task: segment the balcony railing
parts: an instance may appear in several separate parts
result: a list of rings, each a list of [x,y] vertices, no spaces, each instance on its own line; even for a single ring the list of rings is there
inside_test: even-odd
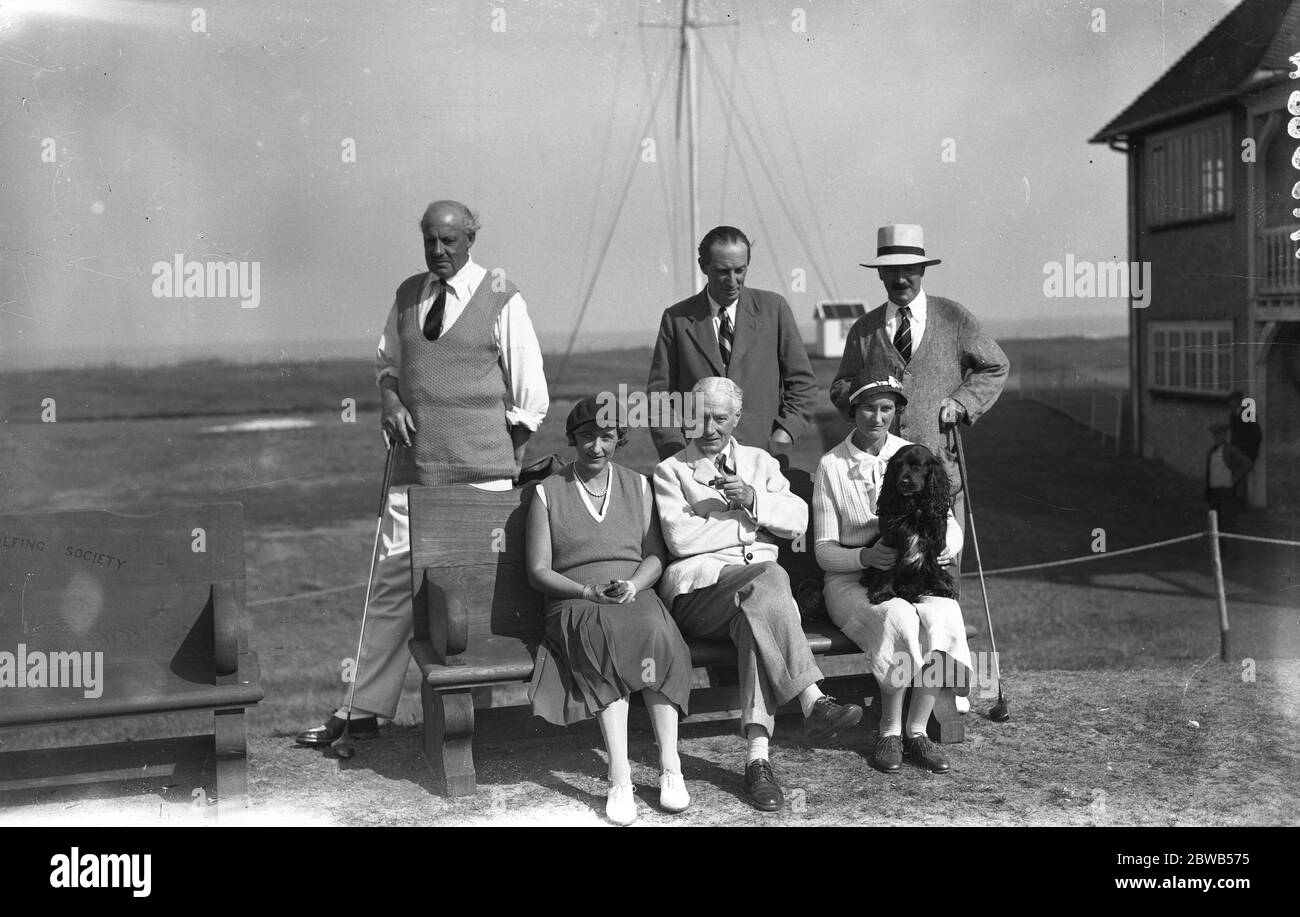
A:
[[[1263,230],[1260,236],[1259,250],[1262,262],[1258,292],[1264,294],[1295,293],[1300,291],[1300,261],[1295,254],[1300,247],[1300,242],[1293,242],[1289,237],[1292,228],[1286,227],[1276,227]]]

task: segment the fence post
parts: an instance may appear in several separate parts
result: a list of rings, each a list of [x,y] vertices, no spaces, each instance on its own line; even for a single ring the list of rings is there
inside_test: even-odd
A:
[[[1229,628],[1226,599],[1220,550],[1220,539],[1218,527],[1217,512],[1212,508],[1208,513],[1208,529],[1212,567],[1215,583],[1221,635],[1221,661],[1226,662],[1230,661],[1229,650]]]

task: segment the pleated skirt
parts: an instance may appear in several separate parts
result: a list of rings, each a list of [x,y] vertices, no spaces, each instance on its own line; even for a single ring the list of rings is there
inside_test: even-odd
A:
[[[652,588],[640,592],[630,605],[596,604],[583,599],[569,599],[547,605],[544,642],[538,652],[529,694],[534,714],[556,725],[567,725],[589,718],[613,702],[647,688],[659,692],[677,707],[681,716],[687,715],[691,681],[690,653],[677,626]]]

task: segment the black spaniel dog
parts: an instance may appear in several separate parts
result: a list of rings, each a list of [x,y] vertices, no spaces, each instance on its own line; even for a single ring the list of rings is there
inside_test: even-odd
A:
[[[922,594],[956,599],[955,585],[951,574],[937,561],[945,546],[947,519],[950,508],[950,481],[940,461],[924,446],[910,445],[900,450],[889,460],[877,504],[880,528],[879,539],[899,552],[892,570],[866,569],[861,579],[873,604],[879,604],[896,595],[914,604]]]

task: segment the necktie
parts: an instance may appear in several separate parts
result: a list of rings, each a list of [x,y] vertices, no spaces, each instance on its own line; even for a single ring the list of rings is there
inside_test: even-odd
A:
[[[719,340],[719,345],[724,366],[729,365],[734,337],[734,327],[725,307],[719,312],[720,322],[718,334]]]
[[[894,337],[893,343],[905,362],[909,362],[912,354],[912,345],[910,321],[910,311],[908,307],[904,306],[899,309],[898,318],[898,325]]]
[[[439,338],[446,305],[446,285],[441,279],[437,280],[438,292],[435,300],[424,322],[423,331],[427,340],[435,341]]]
[[[724,476],[735,473],[727,464],[725,454],[720,452],[715,459],[715,464],[719,473]]]

